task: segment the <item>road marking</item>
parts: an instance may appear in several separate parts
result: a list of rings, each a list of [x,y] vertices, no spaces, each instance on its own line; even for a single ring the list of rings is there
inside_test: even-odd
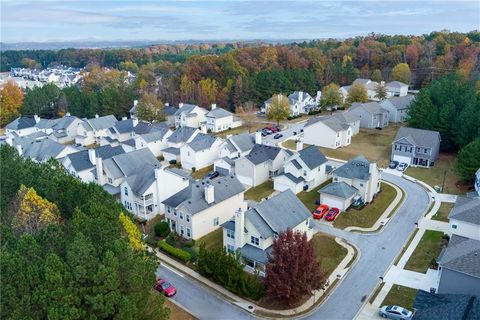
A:
[[[172,267],[171,267],[164,263],[165,264],[161,264],[161,266],[167,269],[171,272],[176,274],[177,275],[182,278],[185,278],[185,276],[176,270]]]

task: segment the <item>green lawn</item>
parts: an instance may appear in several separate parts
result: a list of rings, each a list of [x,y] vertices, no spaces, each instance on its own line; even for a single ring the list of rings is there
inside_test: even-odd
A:
[[[242,133],[248,133],[248,128],[244,126],[240,126],[240,127],[235,128],[217,133],[214,133],[214,135],[222,138],[226,138],[227,135],[236,135]],[[259,123],[255,123],[251,129],[250,130],[251,134],[252,133],[259,129],[264,127],[265,125],[266,124]]]
[[[436,220],[445,222],[449,222],[448,216],[450,212],[454,205],[454,203],[442,203],[439,209],[436,214],[432,216],[432,220]]]
[[[383,301],[381,305],[397,305],[408,309],[412,311],[412,307],[418,290],[416,289],[406,287],[398,285],[393,285],[389,292]]]
[[[209,172],[213,171],[213,165],[210,165],[210,166],[203,168],[199,170],[197,170],[191,174],[192,178],[197,179],[197,180],[200,179],[204,178]]]
[[[317,261],[319,261],[321,270],[327,278],[328,277],[348,253],[347,249],[337,243],[333,237],[325,234],[318,233],[313,236],[312,241],[314,248],[314,250]]]
[[[444,193],[461,194],[468,192],[468,187],[459,183],[459,179],[455,172],[456,154],[450,154],[440,153],[439,157],[434,166],[429,168],[411,167],[406,170],[406,174],[415,178],[423,181],[433,187],[436,186],[442,187],[444,176],[445,175]]]
[[[295,151],[296,149],[296,141],[295,139],[291,139],[283,142],[282,145],[284,147]],[[311,145],[308,144],[305,144],[304,142],[303,147],[304,149]]]
[[[316,209],[318,205],[314,202],[319,201],[319,195],[318,191],[322,188],[333,181],[330,179],[313,189],[309,191],[303,191],[297,194],[297,196],[310,211],[312,212]]]
[[[437,259],[440,253],[441,249],[441,243],[443,232],[428,230],[427,229],[405,266],[405,270],[406,269],[418,272],[425,273],[431,265],[432,259]]]
[[[377,195],[372,203],[368,204],[361,210],[357,210],[352,208],[347,211],[340,214],[333,223],[335,227],[342,229],[351,226],[366,228],[372,227],[379,218],[384,212],[394,199],[396,196],[396,190],[391,186],[385,183],[381,183],[381,192]]]
[[[223,228],[218,228],[218,229],[210,233],[195,241],[194,249],[198,252],[201,244],[205,243],[206,250],[207,249],[212,249],[220,247],[224,246],[223,245]]]
[[[267,197],[272,193],[274,192],[273,187],[273,181],[269,180],[255,187],[251,188],[245,192],[245,199],[254,201],[259,202],[263,199]]]
[[[386,167],[389,163],[391,152],[391,144],[400,126],[396,124],[390,124],[388,127],[381,130],[361,128],[359,133],[352,138],[352,142],[349,146],[337,149],[321,148],[320,149],[326,156],[340,159],[347,160],[362,154],[370,161],[377,161],[377,164],[381,167]]]

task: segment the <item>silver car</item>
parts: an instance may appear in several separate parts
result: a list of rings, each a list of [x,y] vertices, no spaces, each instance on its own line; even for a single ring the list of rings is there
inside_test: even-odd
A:
[[[384,318],[400,320],[407,320],[412,318],[413,314],[412,312],[402,307],[396,306],[382,306],[379,311],[379,315]]]
[[[398,164],[398,165],[396,169],[397,169],[397,170],[402,172],[406,170],[408,168],[408,164],[406,163],[402,163]]]

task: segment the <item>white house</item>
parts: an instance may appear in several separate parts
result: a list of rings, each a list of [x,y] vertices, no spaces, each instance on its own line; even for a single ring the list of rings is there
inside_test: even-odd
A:
[[[408,93],[408,85],[399,81],[391,81],[386,84],[387,96],[388,97],[399,97],[406,96]]]
[[[207,134],[199,133],[190,142],[186,144],[180,148],[180,157],[183,168],[190,170],[194,168],[198,170],[208,166],[212,165],[219,156],[223,143],[222,139],[212,136]]]
[[[321,117],[315,117],[308,120],[303,129],[304,131],[304,142],[308,144],[333,149],[350,145],[353,134],[353,130],[349,123],[343,121],[337,116],[325,116]]]
[[[301,91],[295,91],[287,97],[289,102],[290,110],[290,116],[297,116],[301,114],[306,114],[312,110],[318,108],[319,102],[318,98],[314,99],[309,93]],[[269,98],[269,99],[265,101],[262,108],[262,112],[266,112],[270,106],[273,98]],[[320,90],[317,94],[317,98],[321,96]]]
[[[381,175],[376,163],[370,163],[365,157],[360,155],[352,159],[332,172],[332,183],[324,187],[319,191],[320,195],[320,203],[324,204],[344,210],[349,208],[354,198],[359,195],[365,203],[371,203],[380,189],[380,183]]]
[[[178,109],[175,113],[175,128],[184,127],[199,128],[201,124],[206,121],[205,115],[209,112],[205,109],[195,105],[180,103]]]
[[[223,175],[235,174],[235,160],[248,154],[252,149],[255,144],[255,140],[253,135],[246,133],[235,135],[230,136],[223,142],[219,157],[214,163],[214,170],[218,172]],[[261,142],[261,133],[256,134],[259,136],[259,142]]]
[[[301,150],[302,146],[298,146],[299,151],[295,153],[287,159],[284,168],[284,173],[273,178],[274,184],[274,189],[278,191],[283,191],[289,189],[296,194],[304,190],[312,189],[316,187],[327,180],[326,165],[327,160],[324,155],[320,152],[318,148],[313,145]]]
[[[135,135],[134,139],[135,143],[135,149],[147,148],[157,157],[162,154],[162,150],[168,148],[168,143],[167,139],[174,133],[170,129],[166,128],[160,128],[159,130],[153,131],[145,134]]]
[[[12,137],[19,136],[25,136],[33,133],[37,131],[36,125],[41,119],[36,115],[33,117],[22,116],[17,118],[5,126],[5,134]]]
[[[246,185],[254,187],[282,173],[283,173],[283,167],[286,160],[293,152],[277,147],[259,144],[255,144],[249,154],[235,160],[235,172],[240,182]]]
[[[75,138],[75,143],[80,144],[84,146],[94,144],[100,144],[101,138],[109,135],[109,130],[118,120],[112,115],[100,117],[96,114],[95,118],[89,119],[83,119],[83,122],[79,124],[77,131],[77,135]]]
[[[50,139],[42,139],[40,140],[34,140],[28,143],[23,143],[16,146],[17,151],[20,156],[31,159],[35,162],[40,162],[38,163],[46,162],[52,158],[56,159],[60,159],[68,155],[80,151],[73,146],[61,144]]]
[[[128,119],[125,117],[121,120],[117,122],[116,121],[113,126],[109,128],[108,133],[107,133],[109,137],[120,142],[122,142],[128,140],[132,138],[135,126],[137,126],[139,122],[137,119]]]
[[[389,112],[386,108],[385,110],[378,102],[374,101],[373,102],[363,103],[358,103],[356,102],[351,105],[348,111],[348,113],[356,116],[360,118],[360,127],[373,129],[378,128],[384,128],[388,126],[389,122]]]
[[[352,85],[363,85],[365,88],[367,92],[368,99],[374,101],[379,100],[375,97],[376,95],[376,89],[378,85],[381,85],[385,83],[379,83],[370,79],[368,79],[358,78],[353,81]],[[351,86],[344,86],[340,88],[340,91],[344,100],[348,99],[349,89],[350,91]]]
[[[180,151],[181,147],[190,142],[201,132],[198,129],[190,127],[180,127],[175,130],[167,139],[167,148],[161,150],[165,160],[170,161],[175,160],[180,162]]]
[[[471,198],[463,196],[457,196],[455,204],[449,214],[450,233],[458,235],[464,237],[476,240],[480,240],[480,197],[473,197]]]
[[[248,271],[258,270],[264,276],[265,266],[268,259],[268,255],[271,251],[273,242],[280,232],[290,229],[294,231],[305,232],[309,241],[313,235],[310,225],[310,212],[304,205],[290,190],[286,190],[273,197],[254,206],[245,211],[243,208],[237,208],[235,214],[232,219],[222,224],[223,230],[223,245],[229,253],[239,252]]]
[[[213,132],[215,133],[235,128],[241,126],[243,122],[239,118],[235,116],[230,112],[222,108],[217,108],[216,104],[212,104],[211,109],[205,116],[206,120],[206,127],[209,132]]]
[[[389,121],[394,123],[403,122],[407,119],[407,113],[411,103],[414,99],[414,95],[407,95],[403,96],[396,96],[383,100],[380,104],[383,108],[389,111]]]
[[[171,229],[184,238],[196,240],[216,230],[233,216],[236,210],[240,208],[244,209],[246,205],[244,201],[244,188],[237,178],[232,176],[226,176],[214,180],[194,181],[190,181],[189,185],[169,198],[163,201],[165,208],[165,218]]]

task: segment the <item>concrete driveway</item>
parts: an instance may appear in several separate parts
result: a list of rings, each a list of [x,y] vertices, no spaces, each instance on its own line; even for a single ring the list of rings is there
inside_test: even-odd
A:
[[[301,317],[305,319],[328,319],[349,320],[354,319],[368,297],[380,280],[379,277],[383,277],[413,230],[416,222],[420,219],[429,205],[429,198],[427,192],[419,185],[396,176],[384,173],[382,176],[385,180],[396,184],[406,191],[405,201],[396,214],[379,233],[367,234],[355,233],[337,229],[324,224],[315,223],[314,227],[320,231],[343,238],[357,246],[360,251],[358,261],[347,275],[321,306],[309,315]],[[198,283],[189,280],[161,265],[158,271],[160,275],[171,281],[178,290],[177,295],[173,298],[189,310],[192,314],[201,319],[252,319],[251,315],[225,301]]]

